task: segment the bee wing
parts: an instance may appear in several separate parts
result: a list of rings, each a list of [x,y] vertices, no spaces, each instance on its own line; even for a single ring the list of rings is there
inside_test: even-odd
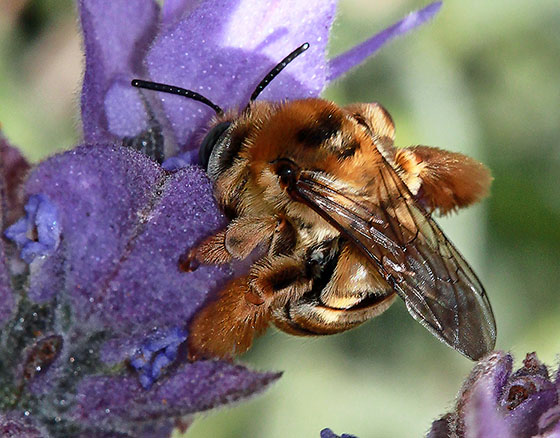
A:
[[[353,195],[320,172],[302,171],[295,187],[299,199],[313,209],[354,243],[373,263],[385,279],[405,302],[409,313],[438,338],[466,356],[474,360],[478,359],[494,348],[496,333],[495,321],[489,301],[481,282],[471,268],[427,212],[417,204],[409,190],[389,164],[385,163],[378,171],[378,197],[373,201]]]

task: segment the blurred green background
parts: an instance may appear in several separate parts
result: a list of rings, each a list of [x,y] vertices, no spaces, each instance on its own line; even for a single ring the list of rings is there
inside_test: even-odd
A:
[[[479,206],[438,221],[479,274],[491,298],[498,325],[498,348],[513,352],[519,362],[527,352],[534,351],[549,364],[557,366],[560,349],[560,261],[560,5],[557,0],[447,0],[435,21],[394,43],[329,89],[325,96],[340,104],[361,101],[379,101],[391,112],[397,127],[397,145],[428,144],[466,153],[488,164],[494,175],[491,197]],[[299,339],[271,330],[240,360],[262,370],[284,370],[284,377],[264,395],[230,409],[209,413],[198,419],[186,435],[190,437],[318,437],[322,427],[366,437],[416,437],[425,434],[432,420],[449,409],[472,363],[439,342],[411,318],[400,301],[383,315],[351,332],[320,339]],[[73,4],[70,0],[2,0],[0,4],[0,122],[5,135],[34,162],[79,142],[78,98],[83,61]],[[339,16],[333,31],[331,51],[334,56],[428,2],[413,0],[341,0]]]

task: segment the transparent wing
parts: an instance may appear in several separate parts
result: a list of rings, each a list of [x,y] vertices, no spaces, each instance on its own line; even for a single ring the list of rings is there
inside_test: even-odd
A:
[[[320,172],[302,171],[294,188],[300,199],[345,235],[369,258],[385,279],[405,302],[409,313],[438,338],[471,359],[478,359],[494,348],[496,333],[495,321],[488,298],[481,283],[471,268],[427,212],[417,205],[411,193],[388,163],[378,168],[379,189],[374,201],[354,196],[347,190],[332,188],[337,186]]]

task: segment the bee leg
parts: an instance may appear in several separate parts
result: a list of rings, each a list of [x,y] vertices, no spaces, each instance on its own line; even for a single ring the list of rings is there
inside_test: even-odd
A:
[[[288,302],[283,306],[275,308],[271,317],[274,324],[280,329],[291,334],[303,336],[328,335],[345,331],[355,327],[386,310],[394,301],[396,294],[354,247],[345,242],[337,256],[338,258],[335,268],[331,272],[323,271],[319,277],[314,279],[312,287],[316,288],[316,284],[324,284],[323,288],[314,293],[302,295],[298,299],[294,299]]]
[[[188,355],[191,360],[214,357],[230,358],[249,349],[255,337],[261,334],[267,328],[273,309],[280,306],[307,290],[311,281],[305,277],[305,265],[297,258],[286,256],[266,256],[252,265],[249,275],[232,280],[219,294],[216,300],[208,304],[196,314],[189,328]]]
[[[198,245],[180,257],[179,262],[179,266],[182,271],[187,272],[195,270],[199,264],[224,264],[230,262],[232,258],[231,254],[226,250],[225,243],[225,238],[227,229],[223,229],[203,240],[199,245]]]
[[[186,271],[192,270],[191,266],[196,266],[201,263],[204,264],[222,264],[229,263],[234,259],[244,259],[253,251],[258,244],[269,239],[277,225],[277,221],[273,216],[265,217],[260,217],[244,216],[233,220],[228,226],[202,241],[199,245],[192,249],[183,257],[182,268]]]
[[[422,146],[415,146],[399,149],[395,156],[395,163],[401,176],[417,200],[430,212],[436,210],[442,215],[470,205],[487,196],[492,178],[488,169],[481,163],[471,158],[459,153],[447,151],[434,147]]]
[[[249,349],[254,338],[263,332],[268,325],[272,308],[275,304],[274,286],[278,287],[280,280],[284,279],[284,289],[289,286],[287,279],[295,272],[300,276],[302,261],[286,256],[268,255],[251,266],[249,275],[232,280],[218,295],[217,299],[208,304],[196,315],[191,324],[188,346],[188,353],[191,360],[208,357],[228,358],[244,352]],[[232,222],[219,238],[221,243],[214,245],[233,257],[246,257],[258,243],[267,239],[271,240],[269,252],[278,252],[287,251],[292,243],[292,228],[284,218],[271,217],[264,219],[254,217]],[[202,246],[204,255],[216,250]],[[208,239],[218,239],[217,235]]]
[[[267,328],[270,315],[270,308],[262,304],[256,305],[245,297],[248,291],[248,277],[244,276],[233,280],[219,293],[217,300],[209,303],[197,313],[189,327],[188,348],[188,356],[191,361],[206,358],[231,358],[235,355],[243,353],[249,349],[255,336],[261,334]]]
[[[298,297],[308,290],[311,284],[311,280],[307,275],[305,263],[298,257],[283,255],[264,257],[253,264],[250,271],[248,284],[250,290],[248,298],[252,295],[264,302],[266,306],[273,308],[283,306],[290,300]]]
[[[260,217],[250,216],[242,216],[231,222],[227,228],[225,239],[225,247],[229,254],[236,259],[243,259],[250,255],[253,250],[261,243],[268,242],[273,234],[278,222],[277,218],[273,216]]]
[[[282,216],[278,216],[276,225],[269,248],[268,255],[271,256],[285,255],[293,253],[297,240],[297,233],[294,227]]]

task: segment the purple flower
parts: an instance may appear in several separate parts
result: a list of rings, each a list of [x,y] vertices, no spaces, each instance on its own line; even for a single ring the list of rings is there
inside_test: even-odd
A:
[[[328,428],[322,430],[320,434],[320,438],[357,438],[356,436],[348,434],[336,435],[332,430]]]
[[[186,166],[198,164],[198,151],[195,149],[193,149],[175,156],[173,156],[167,159],[162,163],[162,167],[166,170],[171,171],[175,171]]]
[[[265,89],[260,98],[266,100],[294,99],[318,96],[330,81],[339,77],[377,51],[389,40],[405,33],[430,19],[441,8],[441,2],[435,2],[381,32],[355,48],[330,60],[326,60],[326,47],[336,8],[336,0],[307,2],[268,0],[261,1],[241,0],[230,2],[207,0],[196,3],[184,1],[166,1],[159,13],[155,2],[140,0],[114,0],[109,7],[104,2],[81,0],[79,4],[86,55],[86,66],[81,106],[85,142],[119,142],[123,139],[142,150],[164,148],[161,158],[198,148],[200,137],[212,115],[212,110],[200,104],[181,97],[136,90],[129,86],[131,78],[142,78],[193,89],[225,109],[245,106],[255,86],[279,60],[307,40],[311,48],[288,68]]]
[[[466,438],[531,438],[556,438],[560,436],[560,406],[559,402],[560,380],[560,369],[552,379],[546,366],[539,361],[535,353],[527,354],[522,367],[512,373],[513,358],[508,354],[496,351],[479,362],[468,377],[457,399],[455,410],[433,423],[428,438],[445,438],[449,437]]]
[[[219,406],[261,391],[281,375],[277,373],[257,373],[229,363],[211,361],[189,364],[180,358],[188,322],[210,292],[220,287],[230,274],[228,269],[203,267],[188,275],[178,269],[179,256],[202,236],[218,227],[223,221],[212,198],[210,185],[200,169],[192,167],[170,174],[143,155],[127,148],[110,146],[86,146],[54,157],[41,164],[29,175],[25,188],[30,200],[41,195],[57,208],[62,234],[60,244],[48,254],[40,265],[32,264],[23,283],[26,296],[17,303],[17,308],[2,332],[15,341],[8,343],[0,353],[14,371],[0,377],[5,392],[14,394],[10,409],[19,413],[25,412],[45,426],[51,436],[80,436],[78,432],[101,437],[104,431],[117,431],[126,436],[150,436],[154,429],[171,431],[174,418]]]
[[[187,338],[188,332],[184,329],[180,327],[174,327],[166,332],[157,334],[158,336],[147,339],[137,350],[130,359],[130,365],[141,373],[139,379],[143,387],[149,389],[157,378],[161,375],[164,368],[169,365],[176,359],[179,347]]]
[[[198,412],[224,405],[260,392],[280,377],[280,373],[251,371],[242,366],[222,361],[186,362],[185,349],[189,323],[201,306],[233,276],[231,267],[202,266],[189,274],[179,270],[179,260],[191,247],[226,223],[214,200],[210,181],[195,161],[198,139],[212,114],[197,102],[131,88],[130,79],[137,77],[193,88],[228,109],[245,105],[256,84],[277,61],[305,41],[312,43],[309,51],[286,69],[263,93],[262,99],[276,100],[316,96],[333,80],[380,48],[388,39],[404,33],[433,16],[442,3],[434,3],[330,62],[324,57],[336,1],[304,3],[293,1],[167,1],[161,9],[154,0],[82,0],[78,2],[86,55],[86,68],[81,102],[84,145],[41,162],[20,185],[26,164],[14,159],[0,161],[0,204],[9,206],[0,218],[1,231],[8,238],[0,241],[0,321],[4,343],[0,344],[0,426],[28,436],[77,437],[128,437],[169,436],[174,425]],[[13,254],[17,246],[28,265],[15,264]],[[25,203],[25,217],[15,222],[16,215]],[[2,147],[2,158],[14,150]]]

